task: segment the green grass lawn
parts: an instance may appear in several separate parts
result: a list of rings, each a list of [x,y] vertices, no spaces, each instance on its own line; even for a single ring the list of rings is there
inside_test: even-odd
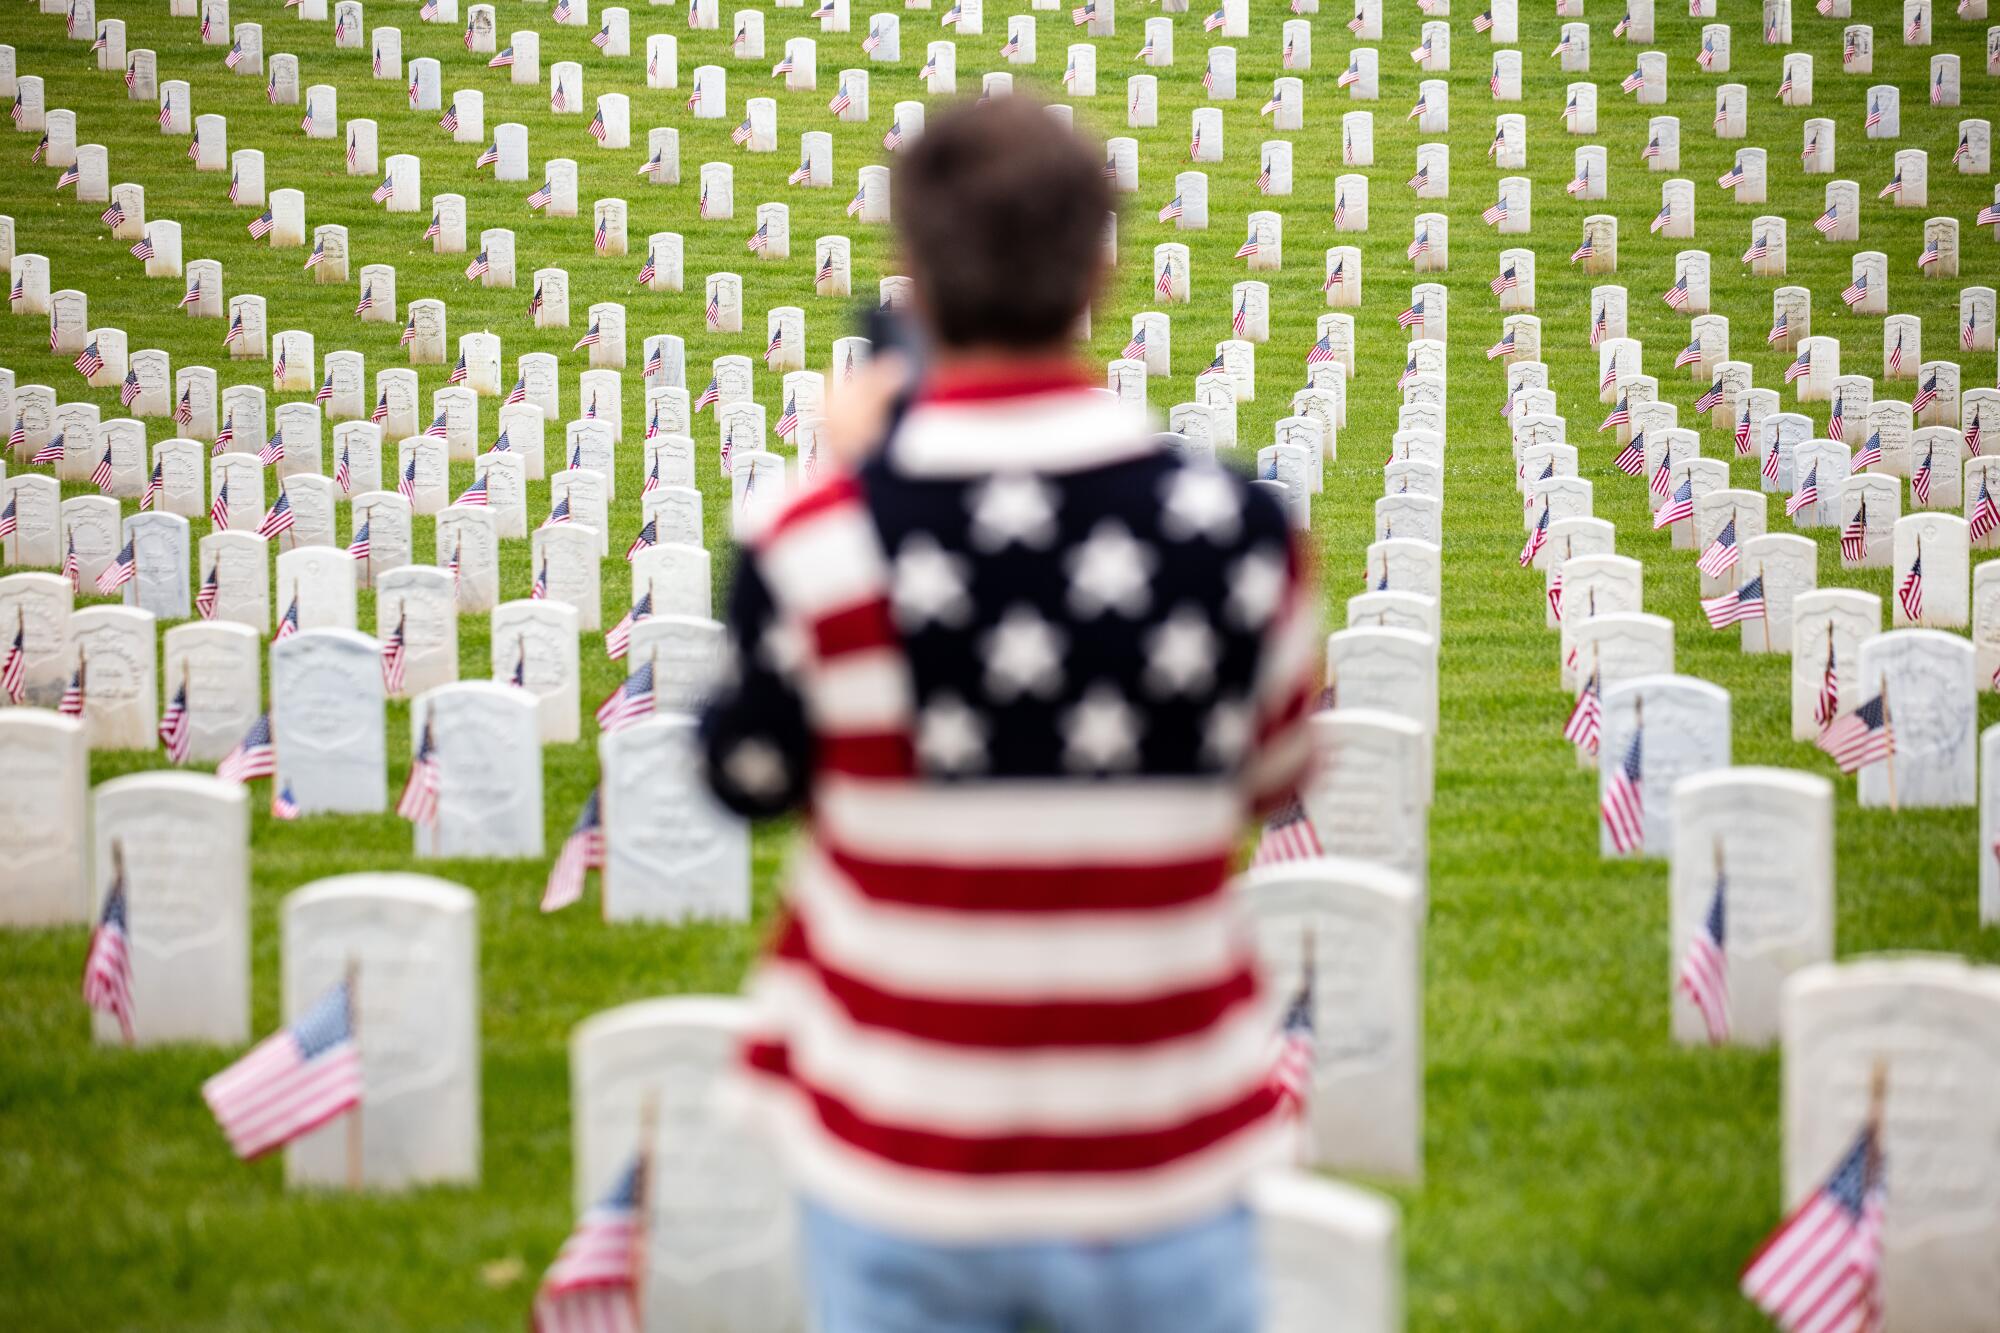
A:
[[[1609,864],[1598,857],[1594,785],[1558,733],[1567,708],[1536,577],[1513,566],[1523,533],[1500,405],[1505,373],[1481,354],[1501,323],[1488,290],[1501,242],[1477,221],[1501,174],[1484,155],[1497,111],[1527,113],[1545,361],[1620,551],[1646,561],[1646,609],[1675,619],[1679,668],[1732,692],[1736,760],[1834,773],[1819,752],[1789,739],[1788,659],[1745,656],[1700,618],[1693,558],[1649,529],[1643,484],[1611,469],[1587,335],[1588,282],[1565,263],[1586,211],[1618,214],[1631,326],[1666,397],[1689,409],[1699,390],[1670,366],[1687,322],[1659,302],[1680,244],[1647,238],[1660,184],[1640,163],[1647,112],[1616,90],[1635,53],[1608,36],[1618,7],[1600,0],[1592,12],[1601,127],[1590,140],[1562,134],[1551,6],[1522,14],[1525,102],[1488,103],[1488,44],[1456,16],[1451,358],[1442,699],[1432,840],[1427,998],[1427,1184],[1394,1191],[1404,1208],[1411,1320],[1418,1329],[1758,1329],[1733,1276],[1779,1210],[1778,1054],[1678,1050],[1669,1041],[1664,864]],[[134,1054],[91,1046],[77,986],[87,933],[80,927],[0,936],[0,1322],[13,1329],[518,1328],[536,1277],[570,1226],[566,1036],[591,1012],[651,995],[733,990],[753,952],[792,830],[770,827],[755,840],[757,921],[748,927],[605,928],[589,905],[545,919],[535,907],[548,863],[426,864],[480,895],[485,1159],[480,1188],[361,1199],[288,1195],[277,1162],[237,1165],[196,1094],[230,1052],[181,1047]],[[760,353],[765,308],[804,305],[812,366],[853,321],[849,303],[812,297],[812,237],[851,234],[857,293],[891,270],[887,232],[844,218],[857,166],[877,161],[894,100],[910,96],[945,0],[904,16],[902,64],[873,68],[873,121],[835,127],[824,108],[867,27],[820,36],[805,7],[769,11],[764,60],[728,59],[729,30],[689,33],[682,9],[634,7],[633,58],[611,62],[540,6],[503,6],[498,31],[543,26],[543,62],[582,60],[587,94],[630,93],[635,149],[600,149],[579,117],[551,117],[546,85],[518,88],[462,48],[458,27],[417,25],[414,6],[369,6],[369,23],[403,22],[406,55],[439,57],[446,89],[483,88],[487,121],[529,124],[532,160],[578,160],[582,218],[550,221],[526,210],[530,183],[498,185],[358,52],[334,53],[330,25],[299,25],[275,2],[237,11],[265,23],[265,51],[299,53],[302,84],[337,84],[342,116],[378,119],[382,152],[421,152],[427,189],[465,194],[469,228],[514,227],[518,270],[566,266],[577,320],[594,299],[628,304],[625,476],[637,480],[642,335],[680,332],[697,390],[714,355]],[[1659,6],[1683,157],[1736,355],[1775,387],[1785,359],[1763,343],[1775,281],[1736,278],[1754,215],[1791,218],[1789,281],[1815,292],[1817,331],[1842,337],[1848,370],[1879,370],[1880,321],[1840,309],[1851,253],[1869,247],[1890,256],[1890,310],[1923,316],[1931,356],[1954,354],[1958,285],[1994,281],[1993,242],[1968,225],[1992,184],[1951,169],[1958,118],[1991,103],[1981,28],[1940,14],[1937,47],[1902,48],[1900,5],[1860,4],[1878,37],[1874,76],[1840,75],[1841,24],[1795,3],[1795,36],[1817,59],[1817,105],[1777,105],[1778,52],[1760,45],[1756,14],[1735,13],[1735,71],[1698,71],[1699,23]],[[182,148],[47,15],[23,11],[7,36],[56,106],[79,112],[79,141],[109,146],[112,180],[144,183],[149,216],[181,221],[185,259],[222,259],[227,291],[264,293],[272,329],[312,329],[320,351],[359,349],[374,369],[402,364],[395,326],[353,320],[354,284],[317,286],[299,271],[306,254],[249,244],[222,175],[193,173]],[[395,263],[400,297],[444,296],[452,331],[496,330],[507,356],[554,351],[573,401],[577,330],[533,330],[526,289],[486,291],[419,239],[427,216],[382,214],[334,141],[305,141],[295,107],[275,107],[159,5],[108,4],[133,47],[160,51],[160,77],[192,79],[197,112],[226,113],[233,145],[264,149],[267,186],[304,189],[309,223],[346,223],[352,264]],[[1279,68],[1281,5],[1261,0],[1227,112],[1228,160],[1211,171],[1211,230],[1177,234],[1152,220],[1182,165],[1203,62],[1202,8],[1176,19],[1180,65],[1162,75],[1160,127],[1140,131],[1142,184],[1123,225],[1123,266],[1097,315],[1090,357],[1108,361],[1151,300],[1150,246],[1174,238],[1194,247],[1195,304],[1175,313],[1176,376],[1152,387],[1157,408],[1193,397],[1192,377],[1230,327],[1229,290],[1266,124],[1255,114]],[[1412,217],[1415,6],[1389,4],[1369,234],[1360,238],[1367,282],[1348,426],[1312,517],[1331,622],[1354,592],[1395,410]],[[1837,773],[1838,952],[1937,949],[2000,961],[2000,933],[1977,927],[1975,812],[1861,812]],[[17,249],[51,256],[55,286],[87,290],[92,320],[235,382],[268,383],[267,366],[221,360],[222,324],[182,318],[176,280],[149,281],[96,217],[37,166],[16,180]],[[1331,223],[1348,10],[1321,12],[1292,198],[1257,399],[1238,413],[1246,459],[1302,383]],[[325,874],[411,866],[409,827],[390,815],[272,826],[260,810],[254,826],[254,1029],[277,1022],[278,910],[286,893]],[[588,201],[608,194],[631,201],[630,233],[685,232],[687,292],[661,297],[633,286],[641,258],[594,255]],[[1823,244],[1811,229],[1825,182],[1794,170],[1803,119],[1840,117],[1839,173],[1863,188],[1862,244]],[[1713,186],[1735,149],[1709,135],[1715,84],[1749,86],[1751,138],[1771,150],[1771,202],[1739,208]],[[679,91],[644,90],[643,33],[677,32],[683,72],[717,59],[730,69],[730,116],[693,123]],[[0,320],[0,364],[121,416],[114,391],[91,391],[48,353],[42,319]],[[1100,90],[1078,121],[1123,134],[1123,87],[1149,8],[1131,5],[1100,49]],[[597,778],[593,738],[545,751],[549,855]],[[1899,145],[1930,150],[1932,207],[1901,211],[1873,201]],[[1925,215],[1962,218],[1962,278],[1922,282],[1914,265]],[[701,276],[723,268],[744,274],[745,334],[705,333]],[[644,188],[634,178],[650,124],[681,126],[683,186]],[[791,202],[793,258],[757,263],[744,250],[758,200]],[[767,74],[787,35],[819,35],[820,90],[785,94]],[[780,150],[751,156],[728,142],[746,95],[780,98]],[[834,129],[836,182],[828,191],[786,186],[802,130]],[[697,223],[694,182],[705,159],[736,163],[736,220]],[[1564,196],[1575,145],[1610,146],[1611,199],[1586,207]],[[1060,10],[1040,15],[1040,63],[1016,79],[1056,94],[1072,29]],[[1861,138],[1864,88],[1883,81],[1904,90],[1900,143]],[[958,40],[962,91],[992,66],[1016,1],[988,9],[985,35]],[[605,605],[613,618],[629,583],[617,554],[639,523],[636,483],[615,502]],[[726,499],[708,426],[701,464],[711,551],[727,553]],[[1927,106],[1928,55],[1961,54],[1966,110]],[[1890,593],[1887,571],[1842,572],[1833,530],[1819,530],[1821,582]],[[583,655],[586,709],[623,675],[589,639]],[[463,674],[488,674],[485,618],[460,622]],[[502,595],[527,595],[528,543],[502,544]],[[165,764],[149,753],[94,755],[93,781]],[[409,749],[404,705],[389,717],[391,781],[400,782]],[[1994,382],[1994,354],[1966,365],[1964,388]],[[777,378],[759,373],[759,396],[776,419]],[[1732,460],[1735,485],[1756,486],[1754,460]],[[529,485],[531,523],[548,509],[543,481]],[[1731,458],[1727,437],[1706,430],[1704,453]],[[417,519],[414,550],[429,552],[431,520]],[[423,403],[447,367],[422,368]],[[33,136],[6,140],[25,163]]]

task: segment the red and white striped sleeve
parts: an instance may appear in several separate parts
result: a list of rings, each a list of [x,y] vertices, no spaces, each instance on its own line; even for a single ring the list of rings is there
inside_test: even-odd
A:
[[[1323,623],[1318,583],[1302,545],[1296,539],[1289,544],[1284,592],[1264,633],[1252,699],[1254,713],[1253,738],[1243,769],[1244,792],[1254,812],[1261,816],[1283,805],[1306,777],[1312,755],[1308,721],[1320,689]]]

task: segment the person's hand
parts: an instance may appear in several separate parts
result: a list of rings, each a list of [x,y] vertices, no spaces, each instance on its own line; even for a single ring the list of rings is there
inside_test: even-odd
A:
[[[883,442],[892,406],[909,381],[910,365],[907,357],[894,351],[872,357],[851,379],[834,387],[827,396],[820,436],[822,466],[831,471],[850,472],[867,459]]]

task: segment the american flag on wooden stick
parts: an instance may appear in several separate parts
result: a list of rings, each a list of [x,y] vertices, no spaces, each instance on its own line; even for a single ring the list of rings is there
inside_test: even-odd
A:
[[[545,913],[559,910],[580,900],[583,895],[587,873],[591,869],[602,869],[605,861],[605,849],[601,807],[601,790],[594,788],[586,800],[552,867],[539,908]]]
[[[353,987],[343,980],[321,997],[293,1024],[272,1035],[236,1063],[204,1082],[202,1094],[239,1158],[251,1160],[359,1107],[363,1096],[362,1064],[353,1023]]]
[[[1310,818],[1298,797],[1294,795],[1267,821],[1251,864],[1255,867],[1310,859],[1323,855],[1323,848]]]
[[[1880,1280],[1883,1223],[1886,1201],[1881,1150],[1878,1077],[1877,1108],[1825,1183],[1815,1189],[1753,1255],[1741,1277],[1741,1291],[1787,1333],[1870,1333],[1880,1325]]]
[[[636,1283],[644,1264],[645,1211],[651,1158],[644,1142],[609,1194],[588,1210],[565,1242],[544,1278],[535,1298],[532,1322],[534,1333],[638,1333],[640,1326]]]
[[[1316,1057],[1314,999],[1316,963],[1313,934],[1308,930],[1303,936],[1300,983],[1285,1011],[1278,1035],[1278,1047],[1272,1070],[1272,1082],[1282,1108],[1293,1117],[1303,1119],[1307,1114]]]
[[[112,845],[113,877],[89,943],[81,992],[90,1008],[113,1015],[128,1046],[134,1038],[126,878],[121,847],[115,840]]]
[[[1600,805],[1600,816],[1614,852],[1623,856],[1638,850],[1644,843],[1643,778],[1643,730],[1635,727],[1623,761],[1610,773]]]
[[[1691,939],[1679,965],[1676,984],[1701,1014],[1711,1044],[1722,1044],[1730,1033],[1726,947],[1726,877],[1721,868],[1719,847],[1717,877],[1711,901],[1700,925]]]

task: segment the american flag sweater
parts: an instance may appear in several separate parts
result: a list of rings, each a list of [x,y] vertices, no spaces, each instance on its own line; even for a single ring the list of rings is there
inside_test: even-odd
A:
[[[790,872],[784,915],[749,987],[755,1017],[743,1053],[749,1083],[806,1194],[881,1228],[956,1240],[1134,1235],[1227,1206],[1284,1145],[1272,1072],[1276,1017],[1262,994],[1251,939],[1225,884],[1246,820],[1283,802],[1303,776],[1319,655],[1317,605],[1279,505],[1230,470],[1176,460],[1129,410],[1071,373],[1012,380],[961,376],[931,382],[876,460],[797,498],[745,552],[730,595],[730,660],[703,719],[707,779],[725,805],[754,818],[803,807],[809,832]]]

